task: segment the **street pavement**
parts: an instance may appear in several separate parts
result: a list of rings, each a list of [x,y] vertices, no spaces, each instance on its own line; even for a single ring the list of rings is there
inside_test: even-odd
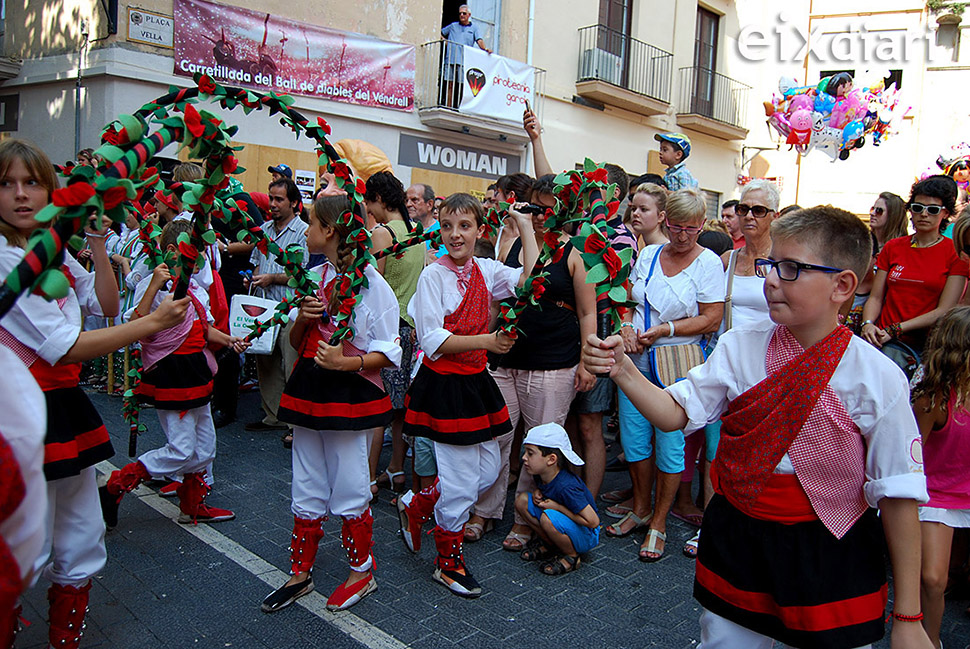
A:
[[[373,506],[377,591],[349,611],[333,614],[325,610],[326,597],[347,575],[347,562],[339,540],[340,520],[328,520],[313,574],[317,591],[289,608],[267,616],[258,610],[261,599],[286,579],[292,520],[290,509],[290,452],[282,447],[278,433],[246,433],[241,423],[261,416],[256,393],[240,395],[240,421],[220,430],[211,504],[235,510],[236,520],[212,525],[178,525],[176,502],[156,496],[156,488],[143,487],[123,500],[119,526],[106,537],[108,564],[94,582],[82,648],[130,649],[163,648],[303,649],[312,647],[400,649],[527,647],[693,648],[700,642],[699,608],[691,595],[693,562],[680,553],[694,529],[671,517],[665,558],[651,565],[638,562],[636,551],[641,538],[604,539],[575,573],[549,578],[501,547],[501,541],[511,524],[511,504],[500,527],[465,549],[468,564],[485,591],[478,600],[462,600],[431,580],[434,543],[428,535],[418,556],[407,551],[398,533],[397,515],[386,490]],[[31,624],[18,639],[17,648],[46,647],[46,584],[41,582],[25,595],[24,615]],[[117,468],[127,462],[127,428],[120,416],[121,398],[92,393],[118,451],[110,463]],[[970,618],[963,613],[968,601],[950,601],[943,624],[944,645],[961,649],[970,641]],[[140,453],[165,442],[152,409],[141,413],[149,431],[138,440]],[[606,489],[623,486],[623,474],[607,474]],[[889,647],[886,638],[875,647]]]

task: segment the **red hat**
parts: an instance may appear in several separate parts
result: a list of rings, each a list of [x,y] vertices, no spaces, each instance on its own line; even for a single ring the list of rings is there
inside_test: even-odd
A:
[[[182,208],[176,203],[176,199],[173,193],[168,190],[162,189],[163,190],[156,191],[154,195],[155,200],[163,204],[169,208],[177,212]]]

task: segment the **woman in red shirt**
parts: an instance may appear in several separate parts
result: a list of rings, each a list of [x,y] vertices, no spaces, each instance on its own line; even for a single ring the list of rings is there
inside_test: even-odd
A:
[[[953,212],[957,193],[956,183],[947,176],[937,175],[919,181],[913,185],[907,208],[911,213],[915,234],[890,240],[884,246],[877,259],[877,269],[870,296],[863,310],[862,337],[879,348],[894,338],[921,352],[930,329],[944,312],[955,306],[963,292],[968,277],[968,264],[959,258],[951,241],[943,236],[942,232]]]

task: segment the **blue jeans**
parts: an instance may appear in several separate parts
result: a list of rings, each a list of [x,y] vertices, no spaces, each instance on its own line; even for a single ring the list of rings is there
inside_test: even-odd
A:
[[[591,528],[578,524],[560,511],[537,508],[530,494],[528,502],[528,513],[539,520],[544,513],[557,531],[568,536],[573,545],[575,551],[579,554],[584,554],[599,544],[599,527]]]
[[[638,411],[623,391],[618,390],[618,407],[621,431],[621,443],[627,462],[636,462],[648,459],[654,456],[654,438],[656,438],[656,466],[661,472],[674,474],[682,472],[685,468],[685,442],[683,432],[679,430],[667,432],[656,428]],[[650,367],[649,355],[645,352],[639,356],[630,356],[634,363],[643,375],[654,384],[659,384]]]

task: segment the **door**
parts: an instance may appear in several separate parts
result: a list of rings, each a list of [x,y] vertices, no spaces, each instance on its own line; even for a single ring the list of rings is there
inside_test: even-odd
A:
[[[693,86],[690,112],[710,117],[714,117],[716,61],[719,31],[719,16],[713,12],[702,7],[697,7],[695,33]]]
[[[618,86],[629,87],[628,76],[630,53],[629,40],[632,24],[632,0],[600,0],[599,13],[599,26],[597,41],[597,47],[617,57],[620,65]]]

